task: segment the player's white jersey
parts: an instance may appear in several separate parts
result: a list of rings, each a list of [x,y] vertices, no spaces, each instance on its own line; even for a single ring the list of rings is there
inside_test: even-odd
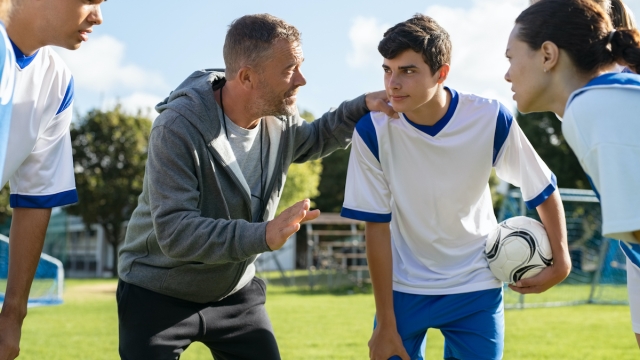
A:
[[[640,75],[624,73],[620,74],[611,73],[599,76],[571,95],[566,107],[562,127],[563,134],[589,177],[601,201],[603,225],[602,230],[604,236],[625,241],[633,241],[632,231],[640,230]],[[640,267],[640,245],[622,244],[623,249],[632,262]]]
[[[65,205],[77,202],[73,166],[71,141],[69,131],[72,115],[72,108],[74,88],[72,75],[62,60],[53,50],[46,46],[40,49],[33,56],[26,56],[12,43],[16,58],[16,81],[13,99],[14,104],[8,143],[8,151],[2,179],[2,185],[9,179],[11,191],[10,202],[11,207],[47,208]]]
[[[354,133],[342,216],[372,222],[390,222],[393,263],[393,289],[401,292],[430,295],[462,293],[501,287],[500,283],[490,271],[483,252],[488,233],[497,226],[488,183],[493,166],[501,179],[521,187],[527,206],[534,208],[546,200],[556,189],[556,178],[533,149],[509,111],[499,102],[447,89],[453,94],[451,104],[446,115],[433,126],[416,125],[402,113],[399,119],[392,119],[382,113],[370,113],[360,120]]]
[[[4,24],[0,23],[0,179],[2,179],[9,135],[11,117],[12,101],[15,79],[15,57],[12,46],[5,29]],[[0,184],[1,189],[3,184]]]

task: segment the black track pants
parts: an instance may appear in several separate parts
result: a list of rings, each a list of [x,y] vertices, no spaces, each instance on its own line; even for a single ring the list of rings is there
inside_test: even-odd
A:
[[[158,360],[178,359],[184,350],[194,341],[202,342],[208,347],[216,360],[252,360],[256,359],[279,360],[280,356],[270,321],[265,309],[265,283],[260,279],[255,278],[239,291],[218,302],[202,304],[187,301],[164,295],[119,280],[116,296],[118,305],[119,331],[119,353],[123,360],[153,359]]]

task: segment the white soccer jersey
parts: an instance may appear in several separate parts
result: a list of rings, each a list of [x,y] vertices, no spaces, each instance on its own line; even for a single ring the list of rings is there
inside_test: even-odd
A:
[[[71,141],[69,131],[72,115],[72,108],[74,88],[72,75],[60,57],[50,47],[43,47],[31,56],[26,56],[12,43],[16,58],[17,67],[12,116],[8,145],[8,155],[5,162],[2,184],[9,180],[11,189],[10,202],[11,207],[48,208],[65,205],[77,202],[73,166]]]
[[[589,177],[601,202],[603,223],[602,230],[604,236],[626,241],[634,241],[632,232],[640,229],[640,75],[626,73],[620,74],[610,73],[595,78],[584,87],[574,92],[570,97],[565,110],[562,128],[563,134]],[[622,244],[622,248],[633,263],[640,267],[640,245]]]
[[[0,23],[0,179],[3,179],[3,172],[7,149],[11,117],[12,101],[15,79],[15,57],[12,46],[5,29],[4,24]],[[0,184],[1,189],[4,184]]]
[[[390,222],[393,264],[393,289],[401,292],[432,295],[463,293],[501,287],[500,283],[489,270],[484,251],[487,235],[497,224],[493,209],[488,182],[493,165],[500,178],[521,188],[528,207],[533,208],[545,201],[557,187],[555,177],[535,152],[508,110],[498,102],[448,89],[453,97],[446,115],[433,126],[417,125],[401,114],[400,119],[392,119],[382,113],[370,113],[360,120],[354,133],[342,216],[372,222]]]

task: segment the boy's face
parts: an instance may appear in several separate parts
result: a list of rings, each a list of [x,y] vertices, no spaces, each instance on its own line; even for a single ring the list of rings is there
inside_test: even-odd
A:
[[[423,60],[422,55],[412,50],[407,50],[392,59],[384,59],[383,66],[385,88],[392,107],[398,112],[408,113],[418,108],[431,100],[437,92],[441,77],[439,70],[433,75],[430,68]]]
[[[87,41],[94,25],[99,25],[103,22],[100,7],[104,0],[50,0],[41,4],[38,12],[43,16],[43,24],[48,30],[49,37],[48,44],[59,46],[71,50],[78,49],[83,41]]]

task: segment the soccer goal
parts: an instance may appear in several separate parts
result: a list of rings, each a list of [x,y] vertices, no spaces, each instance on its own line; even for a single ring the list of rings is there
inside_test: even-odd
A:
[[[29,307],[48,305],[54,305],[62,303],[64,275],[63,264],[57,259],[42,253],[30,291],[28,302]],[[5,236],[0,234],[0,302],[4,302],[7,281],[9,262],[9,239]]]
[[[572,263],[572,270],[569,276],[561,283],[544,293],[521,295],[505,287],[505,308],[516,308],[562,306],[592,303],[599,304],[628,304],[626,284],[626,260],[618,241],[602,237],[601,207],[595,194],[592,190],[559,189],[565,211],[567,226],[569,250]],[[499,221],[520,215],[540,220],[536,210],[528,210],[524,203],[519,189],[513,189],[505,197],[498,216]]]

